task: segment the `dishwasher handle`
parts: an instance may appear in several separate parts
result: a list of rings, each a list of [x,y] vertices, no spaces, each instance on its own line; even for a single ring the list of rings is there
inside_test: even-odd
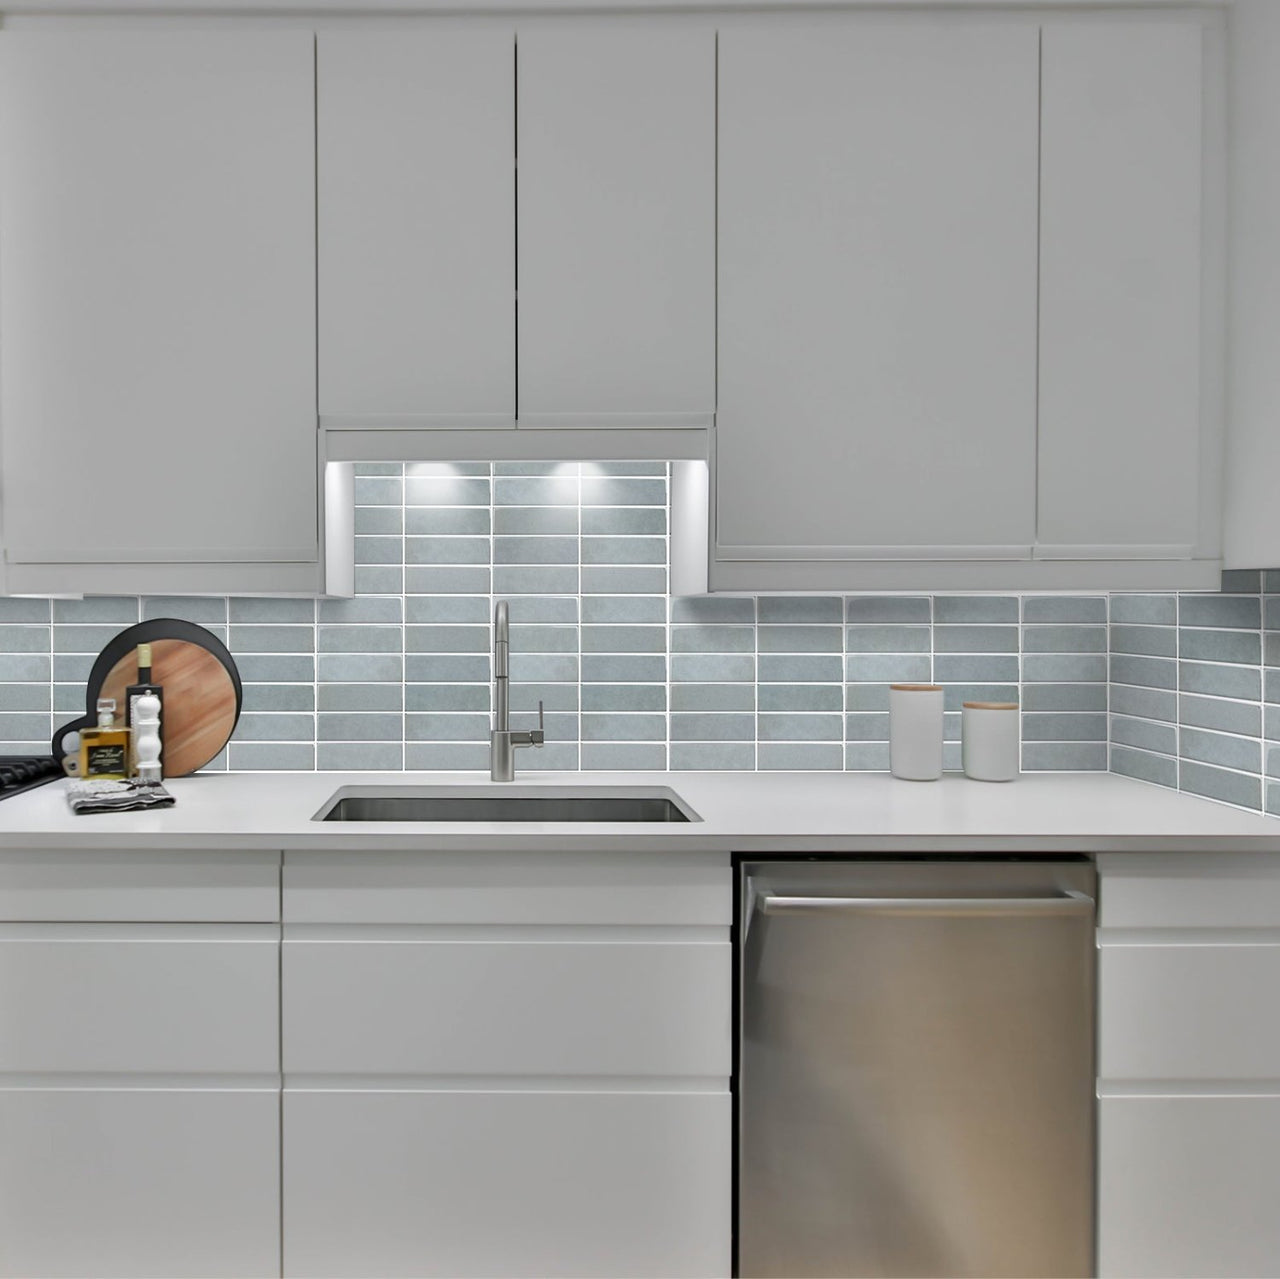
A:
[[[1077,916],[1093,914],[1097,906],[1092,896],[1076,890],[1065,890],[1051,896],[941,897],[890,897],[802,896],[762,894],[755,899],[756,908],[764,915],[838,914],[842,915],[927,917]]]

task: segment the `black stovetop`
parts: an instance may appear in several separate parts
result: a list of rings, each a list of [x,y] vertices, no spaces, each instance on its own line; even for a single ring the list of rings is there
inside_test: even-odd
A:
[[[51,756],[0,756],[0,799],[4,799],[56,780],[66,775],[60,762]]]

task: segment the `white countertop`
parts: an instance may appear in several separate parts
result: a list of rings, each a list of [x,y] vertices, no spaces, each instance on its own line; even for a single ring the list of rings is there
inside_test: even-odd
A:
[[[693,851],[907,853],[982,852],[1251,851],[1280,853],[1280,821],[1117,776],[1094,773],[1028,774],[1009,784],[983,784],[953,774],[936,783],[915,783],[869,773],[636,773],[524,773],[515,785],[553,791],[639,787],[669,787],[703,820],[689,823],[324,823],[310,820],[339,787],[457,786],[508,789],[477,773],[213,773],[167,782],[178,803],[165,811],[73,816],[65,802],[65,783],[55,782],[0,803],[0,848],[311,849]]]

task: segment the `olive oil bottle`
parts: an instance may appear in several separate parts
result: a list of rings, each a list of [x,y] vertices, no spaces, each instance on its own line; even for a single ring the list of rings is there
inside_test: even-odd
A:
[[[130,774],[130,728],[115,725],[116,702],[114,698],[99,698],[97,702],[98,727],[86,727],[80,731],[80,761],[79,776],[84,779],[109,780],[127,780]]]
[[[152,681],[152,646],[148,643],[141,643],[137,649],[138,674],[136,682],[127,688],[125,694],[125,726],[131,731],[130,775],[137,774],[137,756],[139,736],[136,721],[138,699],[149,694],[157,698],[163,707],[163,687]],[[160,763],[163,768],[163,728],[160,724],[156,730],[161,738],[161,748]]]

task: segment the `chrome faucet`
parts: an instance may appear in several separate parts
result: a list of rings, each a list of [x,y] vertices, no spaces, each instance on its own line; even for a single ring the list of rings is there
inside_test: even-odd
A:
[[[539,729],[526,731],[511,731],[509,723],[509,606],[506,600],[496,602],[494,621],[494,685],[495,707],[494,726],[491,732],[491,780],[496,781],[514,781],[514,762],[515,748],[523,746],[542,747],[544,739],[543,702],[538,703]]]

